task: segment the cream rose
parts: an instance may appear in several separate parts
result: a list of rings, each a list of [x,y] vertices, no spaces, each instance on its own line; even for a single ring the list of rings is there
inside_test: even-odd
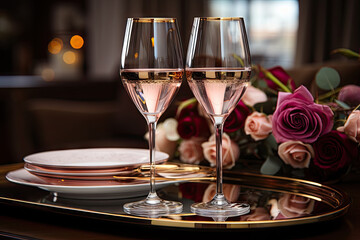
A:
[[[222,145],[222,153],[223,163],[222,163],[224,168],[230,169],[235,165],[235,161],[239,158],[240,154],[240,150],[238,145],[230,139],[230,137],[225,133],[223,134]],[[215,166],[216,164],[216,150],[215,135],[212,135],[206,143],[205,141],[202,145],[204,156],[206,160],[210,162],[211,166]]]
[[[293,218],[302,216],[310,214],[313,211],[315,202],[313,199],[311,199],[293,194],[284,194],[283,196],[279,198],[278,203],[278,207],[281,215],[282,215],[286,218]]]
[[[245,122],[245,126],[244,129],[246,134],[249,135],[256,141],[264,139],[268,137],[272,130],[272,115],[266,116],[265,114],[257,112],[253,112],[252,114],[248,116]]]
[[[360,142],[360,110],[354,110],[349,116],[344,126],[340,127],[337,128],[338,131],[343,132],[352,140],[356,142]]]
[[[285,163],[290,165],[295,168],[308,168],[310,163],[311,158],[315,157],[314,156],[314,150],[312,146],[308,144],[305,144],[300,141],[289,141],[283,143],[279,145],[278,149],[278,153],[280,157]]]
[[[163,121],[165,122],[157,124],[155,139],[156,137],[155,145],[155,149],[166,153],[169,154],[169,158],[171,159],[174,155],[176,151],[177,145],[177,140],[180,138],[176,130],[177,126],[177,122],[175,118],[170,118]],[[145,133],[145,139],[149,140],[149,133]]]
[[[180,160],[183,162],[191,164],[198,164],[204,159],[203,150],[201,145],[205,140],[200,138],[196,138],[192,137],[193,138],[183,140],[180,144],[179,148],[178,148],[180,155]]]
[[[228,200],[231,202],[236,202],[238,199],[240,195],[240,187],[239,185],[229,184],[223,184],[223,193],[227,200]],[[203,197],[203,202],[208,202],[212,200],[216,193],[216,184],[214,183],[210,184],[209,185],[205,191]]]
[[[267,101],[267,97],[265,93],[259,89],[249,85],[246,90],[242,98],[242,100],[245,104],[249,106],[253,106],[257,103],[265,102]]]

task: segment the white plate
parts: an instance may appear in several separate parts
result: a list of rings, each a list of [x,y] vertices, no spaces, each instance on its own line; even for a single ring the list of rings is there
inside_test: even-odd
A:
[[[107,168],[126,167],[135,167],[144,164],[149,164],[149,149],[113,148],[92,148],[90,149],[76,149],[66,150],[50,151],[32,154],[25,157],[23,161],[35,165],[56,168],[68,168],[91,169]],[[155,163],[158,164],[164,162],[168,159],[169,155],[163,152],[156,151],[155,156]]]
[[[116,181],[103,181],[104,185],[95,185],[91,186],[77,185],[68,186],[65,181],[63,186],[60,180],[57,184],[52,184],[39,177],[29,173],[26,169],[21,169],[9,172],[5,177],[11,182],[24,185],[36,187],[51,192],[56,193],[57,196],[69,198],[86,199],[104,199],[127,198],[139,196],[144,196],[148,194],[149,190],[149,182],[144,183],[130,184],[132,183],[124,184],[120,185],[120,183]],[[175,181],[170,181],[156,182],[155,189],[159,189],[172,184],[177,183],[182,181]],[[95,184],[99,184],[102,181],[95,181],[94,180]]]

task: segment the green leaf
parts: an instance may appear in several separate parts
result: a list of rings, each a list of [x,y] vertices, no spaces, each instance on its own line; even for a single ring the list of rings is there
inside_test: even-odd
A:
[[[235,54],[233,54],[233,57],[242,65],[240,66],[244,66],[244,62],[242,58]]]
[[[273,135],[274,134],[270,134],[266,139],[265,141],[268,146],[270,146],[271,149],[277,151],[278,147],[278,144],[275,139]]]
[[[341,107],[346,110],[350,109],[351,107],[345,103],[336,99],[335,98],[335,102]]]
[[[353,110],[355,111],[356,110],[360,110],[360,104]]]
[[[266,89],[267,88],[267,84],[265,80],[261,79],[260,79],[258,80],[257,81],[257,87],[261,89]]]
[[[360,58],[360,54],[353,51],[349,49],[341,48],[337,49],[336,49],[332,51],[332,55],[333,54],[339,53],[347,57],[352,58]]]
[[[316,83],[318,87],[324,90],[333,90],[340,85],[340,76],[338,72],[334,69],[329,67],[323,67],[317,72],[316,77]]]
[[[275,156],[268,156],[267,158],[261,167],[260,171],[262,174],[271,175],[275,175],[281,168],[282,164],[282,160]]]
[[[196,98],[194,97],[182,102],[179,106],[177,110],[176,116],[178,116],[182,110],[186,107],[191,104],[193,104],[197,102]]]

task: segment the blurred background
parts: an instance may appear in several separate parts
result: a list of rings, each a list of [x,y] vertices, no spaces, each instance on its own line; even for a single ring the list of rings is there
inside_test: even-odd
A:
[[[314,73],[321,65],[328,64],[337,68],[344,82],[359,83],[359,63],[348,62],[346,58],[330,53],[337,48],[348,48],[359,53],[360,47],[360,1],[353,0],[170,0],[37,0],[14,0],[0,2],[0,163],[21,162],[23,156],[34,152],[47,150],[80,147],[147,147],[142,135],[146,132],[145,121],[124,92],[119,81],[119,62],[127,17],[177,17],[184,49],[186,51],[193,20],[195,16],[205,16],[230,17],[241,16],[245,18],[253,64],[260,64],[264,67],[269,68],[279,65],[288,70],[298,85],[311,85]],[[192,96],[184,83],[177,99],[184,99]],[[174,113],[174,107],[165,113],[169,116]]]

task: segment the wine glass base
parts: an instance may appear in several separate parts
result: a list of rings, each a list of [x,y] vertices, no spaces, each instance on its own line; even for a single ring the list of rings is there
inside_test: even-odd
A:
[[[231,203],[224,205],[215,205],[211,202],[203,203],[205,202],[201,203],[198,203],[192,204],[191,209],[192,212],[200,216],[209,217],[210,217],[217,221],[224,221],[229,217],[233,217],[237,216],[244,215],[250,212],[250,208],[249,204],[243,203]]]
[[[183,207],[182,203],[173,201],[161,200],[155,204],[151,203],[147,200],[147,199],[139,201],[125,204],[123,208],[125,212],[131,215],[146,217],[152,218],[156,218],[162,216],[173,214],[181,213],[183,209]]]

